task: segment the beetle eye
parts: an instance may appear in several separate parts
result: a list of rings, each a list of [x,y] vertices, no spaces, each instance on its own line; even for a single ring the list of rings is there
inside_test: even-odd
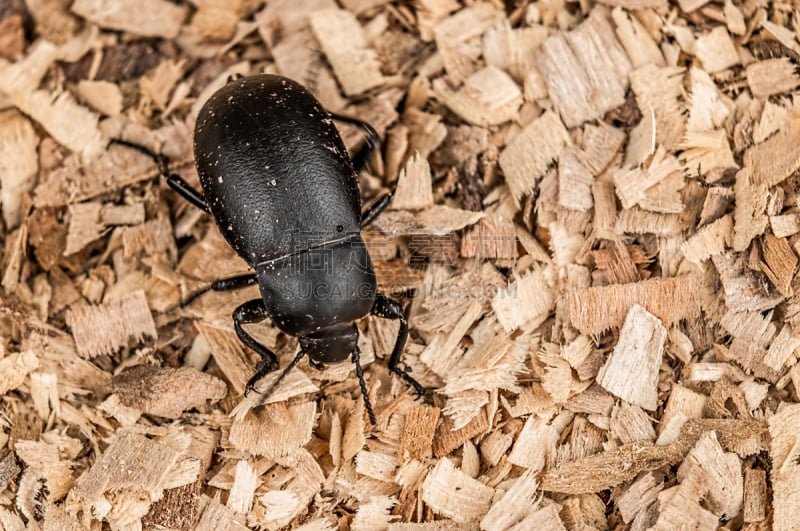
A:
[[[343,231],[343,227],[342,225],[338,225],[336,228],[337,232],[341,232]]]

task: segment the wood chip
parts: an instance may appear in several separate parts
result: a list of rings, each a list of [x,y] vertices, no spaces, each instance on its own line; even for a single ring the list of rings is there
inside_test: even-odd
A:
[[[430,457],[434,435],[439,417],[439,411],[436,407],[420,406],[411,409],[406,415],[400,447],[400,454],[404,460],[413,459],[423,460]]]
[[[638,305],[633,305],[627,315],[620,333],[620,339],[607,362],[601,369],[597,379],[598,383],[610,392],[630,403],[651,411],[657,408],[658,392],[657,394],[658,372],[664,351],[664,346],[666,339],[666,330],[660,320]]]
[[[573,127],[600,117],[606,112],[624,103],[627,80],[631,67],[628,57],[615,35],[604,9],[595,8],[584,22],[571,32],[557,34],[547,39],[536,52],[536,64],[547,84],[550,97],[567,127]]]
[[[434,202],[430,167],[426,160],[417,152],[414,157],[410,158],[406,166],[400,173],[395,192],[390,207],[394,209],[406,209],[417,210],[432,206]]]
[[[456,92],[451,91],[444,80],[438,78],[433,84],[434,91],[439,99],[455,113],[471,124],[482,126],[500,125],[516,117],[519,108],[523,101],[522,93],[517,85],[505,72],[493,66],[489,66],[476,72],[466,79],[464,85]]]
[[[231,424],[229,439],[236,448],[254,455],[261,455],[272,459],[290,454],[304,445],[309,441],[316,413],[316,402],[306,402],[295,406],[267,406],[261,410],[254,410],[250,412],[241,420],[236,420]]]
[[[356,95],[383,84],[384,80],[375,51],[369,48],[362,28],[352,13],[341,9],[326,9],[312,13],[309,18],[311,27],[335,73],[346,95]]]
[[[797,448],[795,436],[800,422],[800,405],[787,405],[767,420],[771,437],[770,453],[773,457],[771,470],[770,474],[773,492],[772,507],[774,511],[773,520],[773,528],[777,530],[789,529],[793,527],[795,508],[799,502],[798,498],[800,491],[798,484],[800,477],[795,473],[794,469],[799,466],[797,462]]]
[[[743,516],[744,522],[748,523],[763,522],[766,518],[767,507],[770,503],[767,492],[766,471],[757,469],[746,469],[744,472],[744,499]]]
[[[800,83],[800,79],[791,61],[787,58],[775,58],[751,63],[746,68],[746,75],[748,84],[754,96],[764,98],[777,94],[793,91]]]
[[[72,6],[72,11],[82,17],[102,27],[129,32],[135,35],[146,37],[159,37],[169,39],[176,37],[187,14],[187,7],[173,4],[164,0],[145,0],[141,2],[125,2],[119,3],[106,0],[77,0]]]
[[[122,109],[123,97],[118,85],[105,81],[97,81],[81,80],[76,87],[76,92],[79,98],[90,106],[99,113],[109,116],[115,116],[120,114]]]
[[[179,418],[182,412],[194,407],[201,408],[209,402],[213,403],[225,397],[227,390],[224,382],[214,377],[186,367],[175,369],[161,369],[147,365],[141,365],[118,374],[113,381],[114,391],[119,397],[121,402],[129,407],[134,407],[145,413],[175,419]]]
[[[708,33],[697,38],[695,45],[695,52],[697,56],[703,64],[705,70],[710,73],[716,73],[731,67],[739,63],[739,57],[732,40],[727,30],[724,26],[717,26]]]
[[[559,158],[565,146],[570,144],[571,140],[567,131],[557,114],[551,112],[547,112],[532,122],[516,135],[501,153],[499,159],[499,163],[505,175],[506,181],[515,200],[518,204],[523,196],[531,193],[539,179],[544,175],[551,163]]]
[[[70,327],[79,353],[83,356],[90,358],[103,354],[111,354],[121,347],[127,345],[130,338],[141,342],[145,337],[156,338],[157,334],[154,322],[143,291],[140,290],[98,306],[74,306],[67,313],[66,320]]]
[[[39,138],[29,120],[16,111],[5,111],[0,114],[0,184],[3,188],[0,192],[0,204],[2,204],[3,217],[7,229],[14,229],[21,223],[23,216],[23,208],[24,196],[33,189],[39,166],[37,151],[39,143]]]
[[[638,304],[658,318],[667,326],[698,315],[699,305],[696,295],[696,285],[698,278],[692,275],[670,279],[655,279],[626,284],[601,287],[582,288],[574,291],[568,295],[571,324],[584,334],[596,334],[613,327],[622,325],[628,311],[634,304]],[[663,302],[670,301],[668,305]]]
[[[551,284],[548,271],[544,268],[530,272],[517,279],[505,289],[499,290],[492,301],[492,306],[500,323],[506,331],[510,332],[520,327],[535,328],[545,320],[552,308],[555,300],[550,289]],[[522,300],[526,301],[526,306],[521,305]]]
[[[491,502],[494,490],[460,471],[449,458],[442,458],[428,475],[421,486],[422,500],[436,513],[452,519],[457,522],[464,523],[477,519],[486,513]]]

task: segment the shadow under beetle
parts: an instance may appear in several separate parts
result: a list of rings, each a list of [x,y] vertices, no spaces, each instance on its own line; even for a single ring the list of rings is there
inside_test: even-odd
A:
[[[400,321],[400,329],[387,367],[423,395],[424,389],[399,362],[409,332],[406,318],[400,303],[378,292],[374,269],[360,232],[388,205],[394,192],[384,194],[362,213],[357,176],[377,142],[377,134],[367,122],[327,112],[310,92],[292,80],[274,75],[262,74],[230,80],[205,103],[198,116],[194,134],[194,159],[204,193],[198,192],[177,175],[168,173],[166,158],[138,145],[120,139],[112,142],[139,150],[154,158],[168,184],[190,203],[212,215],[226,241],[256,272],[219,280],[191,296],[184,305],[208,290],[234,290],[258,283],[262,297],[240,304],[232,314],[237,337],[262,357],[256,372],[248,382],[246,393],[266,374],[278,368],[276,355],[246,332],[242,325],[259,322],[269,317],[280,330],[299,339],[300,351],[264,395],[269,395],[305,354],[313,367],[322,370],[328,364],[352,358],[371,424],[376,422],[360,364],[356,320],[369,314]],[[333,120],[354,123],[365,131],[368,139],[351,161]]]

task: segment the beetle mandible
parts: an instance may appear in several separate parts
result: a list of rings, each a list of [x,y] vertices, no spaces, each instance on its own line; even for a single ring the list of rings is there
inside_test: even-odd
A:
[[[328,364],[352,358],[370,421],[375,425],[375,414],[369,401],[359,357],[358,330],[353,322],[369,314],[400,321],[399,332],[387,367],[423,395],[424,389],[399,362],[408,334],[408,323],[400,303],[378,292],[374,269],[360,232],[388,205],[394,192],[387,192],[362,212],[357,178],[378,138],[367,122],[327,112],[310,92],[293,80],[275,75],[263,74],[231,79],[206,102],[198,115],[194,135],[194,157],[203,192],[196,191],[179,176],[168,172],[166,159],[138,145],[122,140],[113,141],[152,155],[169,185],[190,203],[211,214],[225,239],[255,272],[217,281],[192,295],[184,304],[208,290],[230,290],[258,284],[262,296],[239,305],[232,314],[237,337],[261,357],[256,372],[247,384],[247,391],[253,390],[254,383],[279,366],[275,354],[250,335],[242,326],[270,318],[280,330],[299,339],[300,351],[264,395],[269,395],[283,378],[306,354],[312,367],[323,369]],[[353,123],[367,132],[367,141],[351,160],[332,119]]]

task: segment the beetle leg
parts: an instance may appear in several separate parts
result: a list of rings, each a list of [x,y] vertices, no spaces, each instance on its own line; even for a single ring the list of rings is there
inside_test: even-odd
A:
[[[168,185],[182,197],[196,207],[207,213],[211,212],[205,201],[202,194],[189,185],[183,178],[176,174],[170,174],[167,159],[164,155],[155,153],[143,145],[117,138],[110,140],[109,145],[115,144],[130,148],[150,157],[156,164],[160,174],[166,181]]]
[[[287,366],[278,377],[263,394],[265,400],[267,398],[273,393],[280,383],[305,355],[304,351],[300,350],[292,361]],[[258,372],[248,383],[247,390],[251,390],[255,391],[254,385],[263,375],[258,376]]]
[[[382,294],[378,294],[370,313],[377,316],[388,319],[399,320],[400,324],[397,339],[388,364],[389,370],[399,376],[415,389],[418,395],[423,395],[425,391],[424,387],[412,377],[408,374],[408,370],[405,366],[400,368],[400,358],[404,349],[408,334],[408,323],[402,308],[398,302],[389,298]]]
[[[355,155],[351,160],[354,169],[357,175],[363,169],[372,151],[379,146],[379,141],[377,133],[373,127],[368,123],[358,119],[334,113],[329,113],[331,117],[335,120],[349,123],[361,128],[365,133],[366,137],[364,143]]]
[[[360,362],[360,350],[357,345],[351,356],[356,369],[356,374],[359,380],[359,385],[364,402],[370,421],[373,426],[376,424],[376,417],[370,401],[368,395],[366,384],[364,379],[363,372]]]
[[[262,299],[253,299],[242,304],[235,309],[232,316],[236,333],[241,342],[256,352],[262,358],[257,365],[257,371],[250,379],[247,384],[245,393],[253,389],[255,382],[276,368],[278,364],[276,355],[271,350],[260,343],[243,329],[242,325],[261,322],[269,317],[266,308]]]
[[[257,283],[258,278],[256,273],[248,273],[233,277],[217,280],[209,285],[198,290],[189,295],[180,305],[185,306],[191,303],[198,297],[209,291],[225,291],[241,289],[253,285]]]
[[[164,175],[169,186],[183,198],[196,207],[207,213],[211,213],[201,193],[193,188],[182,178],[176,174],[170,174],[168,175]]]
[[[390,203],[393,196],[393,192],[388,192],[381,196],[361,213],[360,228],[364,228],[374,221],[374,220]]]

